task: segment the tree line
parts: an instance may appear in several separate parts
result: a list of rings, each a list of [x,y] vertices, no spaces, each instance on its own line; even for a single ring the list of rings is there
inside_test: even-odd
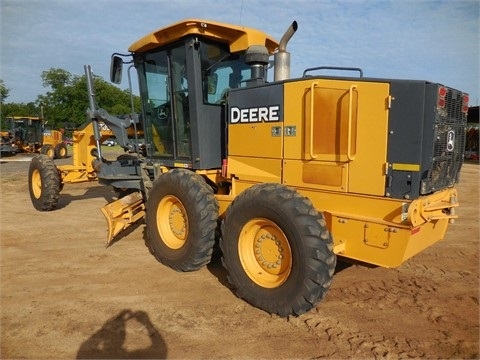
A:
[[[38,95],[34,102],[24,103],[6,103],[11,89],[0,79],[1,128],[6,130],[4,121],[6,117],[21,116],[43,117],[49,128],[71,130],[81,128],[86,121],[86,111],[89,106],[87,94],[86,76],[75,75],[63,69],[53,68],[43,71],[41,75],[43,87],[47,88],[46,93]],[[94,83],[96,100],[100,107],[106,110],[113,115],[131,114],[131,99],[129,90],[122,90],[106,81],[102,77],[94,75]],[[140,108],[140,98],[134,95],[134,108],[137,113]]]

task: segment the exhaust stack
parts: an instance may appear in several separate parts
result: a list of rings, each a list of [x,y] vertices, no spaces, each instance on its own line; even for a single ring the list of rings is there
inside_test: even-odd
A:
[[[278,51],[274,56],[274,81],[286,80],[290,78],[290,53],[286,51],[286,46],[288,42],[296,31],[298,27],[297,23],[298,22],[294,21],[287,30],[281,39],[279,44]]]

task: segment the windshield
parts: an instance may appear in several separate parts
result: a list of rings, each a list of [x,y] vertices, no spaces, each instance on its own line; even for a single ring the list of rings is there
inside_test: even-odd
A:
[[[19,141],[31,143],[40,143],[42,140],[42,123],[39,119],[23,118],[6,118],[9,128],[13,135],[16,141]]]

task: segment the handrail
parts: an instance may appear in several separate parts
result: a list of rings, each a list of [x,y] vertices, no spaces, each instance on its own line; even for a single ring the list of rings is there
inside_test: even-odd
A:
[[[347,147],[347,157],[349,161],[353,161],[355,156],[351,154],[351,144],[352,130],[351,132],[352,124],[352,106],[353,98],[352,93],[353,95],[353,90],[357,89],[357,85],[351,85],[349,91],[349,111],[348,126]]]
[[[353,67],[347,67],[329,66],[321,66],[317,67],[314,67],[305,69],[303,73],[302,77],[306,77],[307,72],[319,70],[329,70],[348,71],[358,71],[359,73],[359,77],[362,78],[363,76],[363,71],[361,68]]]
[[[313,82],[310,87],[311,93],[311,99],[310,120],[310,135],[309,139],[310,141],[309,145],[310,157],[315,160],[318,156],[313,153],[313,141],[314,127],[313,129],[314,121],[314,89],[317,85],[318,87],[318,82]]]

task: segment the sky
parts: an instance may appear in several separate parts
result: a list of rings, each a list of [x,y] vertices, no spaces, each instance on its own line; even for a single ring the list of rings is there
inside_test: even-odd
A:
[[[327,66],[362,67],[365,77],[425,80],[440,83],[470,94],[470,105],[479,105],[479,47],[480,41],[479,18],[480,0],[439,1],[427,0],[262,0],[4,0],[0,0],[0,77],[10,92],[5,102],[26,103],[35,101],[38,96],[51,90],[42,86],[41,73],[52,68],[64,69],[74,75],[84,75],[84,64],[90,64],[95,74],[109,81],[110,55],[115,52],[126,53],[131,44],[150,32],[188,18],[205,19],[260,29],[279,41],[292,22],[297,21],[298,29],[286,47],[291,56],[291,77],[301,77],[306,67]],[[129,87],[125,79],[120,86],[123,90]]]

